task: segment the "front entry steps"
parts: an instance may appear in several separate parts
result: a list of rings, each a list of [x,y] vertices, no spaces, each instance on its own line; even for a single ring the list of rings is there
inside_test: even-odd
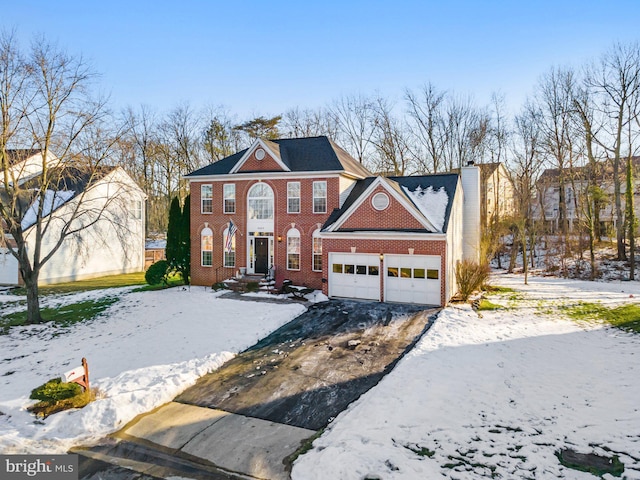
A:
[[[264,274],[246,274],[238,278],[229,279],[222,282],[229,289],[235,292],[244,293],[254,291],[265,291],[271,293],[275,292],[275,281],[267,279]]]

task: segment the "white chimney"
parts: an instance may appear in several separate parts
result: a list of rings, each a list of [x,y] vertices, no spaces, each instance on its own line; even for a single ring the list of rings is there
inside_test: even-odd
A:
[[[480,206],[480,169],[472,162],[468,162],[467,166],[461,167],[461,180],[463,192],[463,258],[476,261],[480,260],[481,210]]]

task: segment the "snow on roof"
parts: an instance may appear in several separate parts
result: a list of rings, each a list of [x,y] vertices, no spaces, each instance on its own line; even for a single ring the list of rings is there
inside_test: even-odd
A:
[[[406,187],[402,186],[403,190],[418,208],[423,215],[429,220],[438,231],[442,232],[446,219],[446,211],[449,199],[444,186],[438,190],[434,190],[432,186],[423,189],[418,186],[417,190],[411,191]]]
[[[58,208],[69,200],[75,195],[75,191],[66,191],[62,190],[58,191],[50,190],[46,190],[45,194],[44,205],[42,211],[42,216],[43,218],[49,215]],[[36,223],[40,200],[39,195],[30,206],[24,215],[21,222],[21,226],[23,231]]]

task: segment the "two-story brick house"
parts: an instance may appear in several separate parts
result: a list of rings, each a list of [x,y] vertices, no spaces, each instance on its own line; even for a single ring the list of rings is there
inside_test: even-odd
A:
[[[390,178],[376,177],[327,137],[269,140],[257,139],[251,147],[187,175],[191,188],[192,284],[210,285],[240,273],[265,274],[274,269],[278,286],[287,278],[295,284],[323,290],[329,296],[443,305],[456,290],[454,268],[466,248],[468,257],[477,255],[480,211],[478,198],[469,202],[470,208],[463,206],[462,185],[458,174]],[[478,197],[479,173],[476,167],[466,168],[469,188]],[[475,219],[466,228],[462,219],[466,210],[475,213]],[[462,240],[465,227],[467,243]]]

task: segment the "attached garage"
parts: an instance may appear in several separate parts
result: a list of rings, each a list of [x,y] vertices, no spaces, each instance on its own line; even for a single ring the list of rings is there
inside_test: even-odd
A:
[[[329,296],[334,297],[354,298],[380,301],[380,260],[378,254],[342,253],[329,253]]]
[[[441,305],[441,257],[434,255],[391,255],[385,255],[384,266],[385,301],[391,302]]]

